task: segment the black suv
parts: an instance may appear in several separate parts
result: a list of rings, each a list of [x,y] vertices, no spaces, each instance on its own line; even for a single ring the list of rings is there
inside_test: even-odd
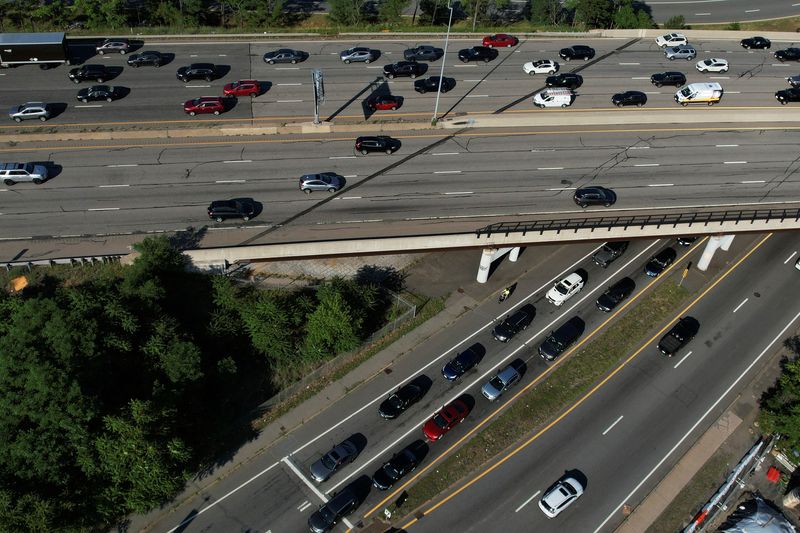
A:
[[[559,55],[563,60],[568,61],[575,59],[582,59],[587,60],[592,59],[595,55],[595,50],[589,46],[579,45],[575,45],[568,48],[564,48],[559,51]]]
[[[664,355],[671,357],[687,344],[698,333],[700,324],[695,318],[687,316],[680,319],[662,338],[658,344],[659,351]]]
[[[771,42],[769,39],[759,36],[753,37],[740,40],[740,44],[743,48],[748,49],[752,48],[755,49],[769,49],[771,46]]]
[[[356,139],[355,145],[355,149],[363,155],[365,155],[371,152],[384,152],[387,154],[391,154],[400,147],[400,141],[388,136],[361,136]]]
[[[617,93],[613,95],[611,100],[612,104],[618,107],[633,105],[639,106],[640,107],[646,104],[647,100],[646,94],[640,91],[626,91],[621,93]]]
[[[596,186],[591,186],[577,189],[574,194],[573,198],[576,204],[583,208],[593,205],[602,205],[606,207],[613,205],[616,201],[616,194],[611,190],[604,187]]]
[[[206,63],[197,63],[182,67],[177,70],[176,77],[183,82],[187,82],[196,79],[203,79],[208,82],[211,82],[216,76],[216,68],[214,64]]]
[[[384,66],[383,72],[386,77],[390,79],[397,77],[408,77],[415,78],[420,75],[424,74],[426,70],[426,66],[415,62],[405,61],[402,61]]]
[[[327,503],[323,505],[308,518],[308,525],[311,531],[315,533],[324,533],[331,530],[341,519],[351,513],[358,506],[359,500],[356,490],[350,484],[341,491],[333,496]]]
[[[585,327],[583,320],[578,317],[573,317],[557,329],[551,332],[538,348],[539,353],[546,361],[552,361],[561,354],[573,343],[580,337]]]
[[[630,295],[635,288],[635,283],[631,278],[625,277],[620,280],[611,286],[600,296],[596,302],[596,306],[603,312],[610,312],[620,303]]]
[[[662,250],[652,257],[646,264],[644,270],[649,277],[657,277],[673,263],[677,257],[677,253],[673,248],[669,247]]]
[[[229,218],[241,218],[247,222],[255,213],[255,206],[252,201],[245,199],[233,199],[231,200],[223,200],[213,201],[208,208],[208,217],[218,222],[222,221]]]
[[[501,342],[507,342],[519,332],[526,329],[534,319],[535,313],[535,307],[531,304],[527,304],[512,315],[508,316],[498,325],[494,328],[492,333],[495,339]]]
[[[650,80],[656,87],[661,87],[665,85],[672,85],[678,87],[680,87],[686,83],[686,77],[683,73],[675,71],[670,71],[651,75]]]
[[[600,267],[605,268],[622,255],[629,245],[629,241],[612,241],[604,244],[601,249],[596,252],[593,256],[593,261]]]
[[[800,48],[796,48],[788,48],[783,50],[779,50],[774,53],[775,58],[782,62],[787,61],[796,61],[800,60]]]
[[[427,45],[422,45],[410,49],[406,49],[403,54],[405,60],[412,61],[418,61],[422,60],[427,61],[435,61],[444,55],[443,49]]]
[[[473,61],[483,61],[488,63],[493,60],[498,56],[498,52],[493,48],[482,46],[474,46],[470,48],[463,49],[458,52],[458,59],[465,63]]]
[[[427,78],[414,81],[414,87],[415,91],[421,94],[424,94],[428,92],[435,92],[439,90],[439,84],[440,76],[432,76]],[[456,85],[456,80],[453,78],[443,77],[441,80],[441,93],[446,93],[453,89]]]
[[[800,88],[787,88],[789,89],[780,90],[775,93],[775,97],[782,105],[786,105],[790,102],[796,102],[800,101]]]
[[[572,73],[560,73],[560,74],[546,77],[545,83],[547,87],[565,87],[573,90],[578,88],[583,84],[583,79],[581,75]]]
[[[92,80],[101,83],[111,77],[107,68],[103,65],[97,65],[87,64],[77,68],[71,69],[68,75],[71,80],[75,83]]]
[[[133,54],[127,58],[127,64],[132,67],[136,68],[149,65],[151,66],[160,67],[165,61],[163,55],[157,51],[147,51],[139,53]]]

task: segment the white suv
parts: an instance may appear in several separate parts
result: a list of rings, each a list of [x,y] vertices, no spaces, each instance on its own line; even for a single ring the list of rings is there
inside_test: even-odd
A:
[[[553,74],[559,70],[559,64],[553,60],[547,59],[543,59],[525,63],[523,66],[523,71],[529,75],[534,75],[538,73],[549,74]]]
[[[48,177],[46,166],[30,163],[0,163],[0,179],[5,185],[10,186],[20,182],[32,182],[37,185],[43,183]]]
[[[724,59],[714,58],[710,58],[697,62],[696,69],[701,72],[706,72],[723,73],[729,71],[729,65],[728,61]]]
[[[546,295],[547,300],[557,306],[560,306],[577,293],[584,287],[584,281],[580,274],[575,271],[554,285]]]
[[[655,39],[656,44],[661,47],[670,46],[687,45],[688,41],[685,35],[680,33],[672,33],[660,36]]]

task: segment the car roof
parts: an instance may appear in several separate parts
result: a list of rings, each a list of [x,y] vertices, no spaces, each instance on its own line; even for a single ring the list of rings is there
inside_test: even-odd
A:
[[[561,280],[563,282],[573,285],[581,281],[582,277],[577,272],[573,272]]]
[[[504,383],[507,383],[514,375],[518,374],[517,370],[513,366],[509,365],[500,371],[497,375]]]
[[[214,65],[211,63],[193,63],[189,65],[189,68],[194,69],[210,68],[214,68]]]
[[[42,107],[46,106],[46,104],[42,102],[27,102],[23,104],[19,107],[25,108],[26,107]]]

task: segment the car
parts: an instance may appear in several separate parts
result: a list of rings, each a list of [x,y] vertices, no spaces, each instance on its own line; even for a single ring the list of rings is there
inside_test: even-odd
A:
[[[464,420],[470,411],[469,406],[462,400],[456,399],[436,413],[423,425],[423,431],[426,437],[431,441],[436,441],[442,438],[448,432]]]
[[[100,44],[96,46],[96,53],[103,55],[106,53],[113,53],[126,54],[130,49],[130,44],[128,39],[120,38],[107,38]]]
[[[381,110],[395,110],[402,106],[403,98],[399,96],[388,94],[378,95],[370,97],[367,101],[367,105],[372,111]]]
[[[800,87],[800,75],[796,75],[798,76],[791,76],[786,78],[787,82],[789,83],[791,87]]]
[[[20,122],[24,120],[37,119],[43,122],[47,120],[51,117],[51,112],[48,104],[41,102],[28,102],[21,105],[11,107],[9,111],[9,117],[16,122]]]
[[[695,58],[697,54],[696,50],[693,46],[686,44],[688,45],[681,45],[673,47],[667,47],[664,49],[665,57],[669,60],[682,59],[691,60]]]
[[[699,61],[697,61],[696,68],[699,72],[722,73],[729,71],[729,65],[727,60],[718,58],[711,58]]]
[[[781,62],[788,61],[800,61],[800,48],[791,47],[785,49],[776,51],[773,55],[777,59]]]
[[[343,63],[348,64],[355,62],[359,62],[370,63],[376,60],[380,55],[380,51],[364,47],[353,47],[340,52],[340,58]]]
[[[539,506],[543,513],[549,518],[554,518],[575,501],[583,494],[584,488],[582,484],[572,476],[566,476],[559,480],[546,490],[539,502]]]
[[[611,99],[612,104],[618,107],[634,105],[640,107],[646,104],[647,100],[646,94],[640,91],[626,91],[624,92],[614,94]]]
[[[677,253],[672,247],[668,247],[655,254],[646,264],[644,270],[647,276],[656,277],[666,270],[674,261],[677,257]]]
[[[403,55],[404,59],[408,61],[435,61],[444,55],[443,49],[427,45],[421,45],[416,47],[404,50]]]
[[[579,45],[575,45],[571,47],[563,48],[559,51],[559,55],[563,60],[568,61],[575,59],[583,59],[587,61],[595,56],[595,50],[589,46]]]
[[[676,239],[676,241],[678,245],[687,247],[692,245],[693,243],[697,241],[698,237],[694,236],[681,236]]]
[[[548,361],[553,361],[578,339],[582,333],[585,327],[583,320],[576,316],[571,318],[555,330],[550,332],[542,343],[538,346],[538,352],[542,358]]]
[[[521,378],[520,374],[513,365],[508,365],[482,387],[481,392],[489,401],[493,401],[500,397],[503,393],[518,382]]]
[[[378,469],[372,477],[372,484],[379,490],[388,490],[398,481],[411,472],[415,470],[421,459],[422,455],[420,449],[425,443],[421,441],[416,441],[395,454]]]
[[[329,172],[322,172],[324,173],[307,174],[300,177],[299,184],[299,189],[309,195],[313,191],[327,191],[331,193],[338,191],[342,187],[344,182],[342,177],[335,173]]]
[[[657,87],[661,87],[665,85],[671,85],[677,87],[683,86],[686,82],[686,77],[683,73],[675,71],[668,71],[666,72],[653,74],[650,78],[651,83]]]
[[[513,314],[507,317],[492,330],[493,337],[500,342],[507,342],[518,333],[526,329],[534,319],[535,313],[535,307],[531,304],[526,304]]]
[[[409,407],[424,396],[424,390],[419,386],[413,383],[408,383],[400,388],[380,404],[379,409],[379,414],[382,418],[387,420],[396,418]]]
[[[199,97],[187,101],[183,103],[184,112],[191,116],[194,116],[198,114],[211,114],[218,115],[225,111],[225,104],[222,97]]]
[[[257,97],[261,92],[261,83],[256,80],[240,80],[226,84],[223,88],[223,94],[226,96],[238,97],[242,96]]]
[[[616,193],[612,190],[604,187],[596,186],[577,188],[573,196],[573,199],[577,205],[583,208],[593,205],[602,205],[606,207],[613,205],[616,201]]]
[[[329,501],[318,508],[308,519],[308,525],[311,532],[316,533],[324,533],[331,530],[341,519],[349,514],[356,509],[359,503],[358,493],[352,485],[348,485],[341,491],[333,496]]]
[[[740,42],[741,46],[746,49],[769,49],[771,46],[771,42],[769,39],[759,36],[754,36],[754,37],[742,39]]]
[[[775,97],[782,105],[786,105],[790,102],[796,102],[800,101],[800,88],[787,88],[789,89],[780,90],[775,93]]]
[[[356,458],[359,452],[358,447],[355,443],[347,439],[338,444],[312,464],[309,468],[312,478],[317,482],[323,482],[327,480],[342,466],[350,463]]]
[[[284,48],[265,53],[263,57],[264,62],[271,65],[277,63],[288,63],[295,64],[303,61],[308,58],[309,54],[304,51]]]
[[[800,259],[799,257],[795,264],[795,268],[798,270],[800,270]]]
[[[542,59],[528,62],[523,65],[523,71],[530,76],[540,73],[545,74],[555,74],[560,68],[558,63],[549,59]]]
[[[603,268],[607,267],[622,255],[629,245],[629,241],[611,241],[603,244],[603,245],[592,257],[594,263]]]
[[[675,46],[688,44],[688,41],[685,35],[680,33],[671,33],[666,35],[658,36],[655,40],[656,44],[661,47],[671,46]]]
[[[413,79],[420,75],[424,74],[425,70],[424,66],[416,62],[406,61],[401,61],[384,66],[383,70],[384,76],[390,79],[397,77],[409,77]]]
[[[635,290],[635,282],[630,278],[626,277],[621,279],[611,286],[600,296],[596,302],[597,308],[604,312],[609,312],[613,310]]]
[[[233,199],[231,200],[218,200],[211,203],[208,208],[208,214],[209,218],[213,219],[217,222],[222,222],[227,219],[232,218],[240,218],[247,222],[255,213],[255,204],[251,201],[247,199]]]
[[[383,152],[387,154],[391,154],[400,148],[400,141],[389,136],[380,136],[361,136],[356,139],[355,144],[355,150],[360,152],[362,155],[366,155],[371,152]]]
[[[560,73],[553,76],[548,76],[545,81],[545,85],[548,87],[561,87],[568,88],[572,90],[579,88],[583,84],[583,79],[581,75],[572,73]]]
[[[556,283],[548,292],[546,296],[547,301],[557,306],[561,306],[574,295],[581,291],[585,283],[581,275],[577,272],[573,272]]]
[[[80,101],[85,103],[91,101],[104,100],[108,102],[112,102],[119,97],[120,93],[119,88],[105,85],[96,85],[79,90],[77,94],[77,99]]]
[[[459,50],[458,55],[459,60],[465,63],[475,61],[483,61],[488,63],[493,60],[498,56],[498,52],[492,48],[483,46],[474,46],[470,48]]]
[[[430,92],[435,92],[439,90],[440,76],[432,76],[427,78],[414,81],[414,88],[416,92],[423,94]],[[456,85],[456,81],[454,78],[442,77],[441,80],[441,93],[446,93],[453,89]]]
[[[71,69],[68,74],[69,78],[76,84],[83,81],[94,80],[98,83],[103,83],[103,81],[109,79],[111,76],[107,68],[103,65],[86,64],[78,68]]]
[[[159,67],[166,61],[163,55],[157,51],[144,51],[146,52],[136,53],[128,57],[127,64],[133,68],[137,68],[141,66],[150,66]]]
[[[459,353],[452,359],[445,364],[442,369],[442,374],[444,378],[450,381],[454,381],[476,366],[481,361],[481,355],[476,348],[476,346],[472,346]]]
[[[515,46],[519,43],[519,39],[517,37],[510,35],[501,33],[484,37],[482,41],[482,45],[486,47],[511,47]]]
[[[699,323],[695,318],[687,316],[682,318],[662,337],[657,346],[660,352],[667,357],[671,357],[688,344],[699,331]]]
[[[185,83],[191,80],[200,79],[210,82],[217,77],[217,70],[215,65],[210,63],[195,63],[187,66],[180,67],[176,73],[176,77],[181,81]]]
[[[8,187],[20,182],[31,182],[38,185],[47,180],[48,176],[48,169],[43,165],[31,163],[0,163],[0,180]]]

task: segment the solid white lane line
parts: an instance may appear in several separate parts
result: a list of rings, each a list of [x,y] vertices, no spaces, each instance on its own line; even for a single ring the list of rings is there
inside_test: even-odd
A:
[[[113,188],[128,187],[131,185],[127,184],[119,184],[117,185],[100,185],[99,188]]]
[[[563,167],[538,167],[537,170],[562,170],[565,168]]]
[[[331,156],[328,158],[333,160],[336,159],[356,159],[356,156]]]
[[[489,95],[466,95],[467,98],[472,98],[485,97],[489,97]]]
[[[278,83],[275,85],[280,86],[302,86],[302,83]]]
[[[575,190],[578,188],[576,187],[564,187],[560,188],[551,188],[545,190],[547,191],[560,191]]]
[[[740,182],[740,183],[745,184],[750,184],[765,183],[765,180],[745,180]]]
[[[623,66],[627,66],[640,65],[640,63],[636,62],[620,62],[619,65]]]
[[[633,77],[630,79],[635,80],[648,80],[651,78],[649,77]]]
[[[303,100],[277,100],[277,103],[288,103],[303,102]]]
[[[458,65],[460,64],[456,64],[452,66],[459,68],[460,67],[474,67],[477,65],[471,64],[464,64]]]
[[[796,251],[795,251],[791,253],[784,262],[783,264],[787,264],[790,260],[792,260],[798,252]]]
[[[730,94],[741,94],[741,91],[726,91]]]
[[[604,432],[603,430],[602,436],[604,436],[609,432],[622,420],[624,416],[620,415],[618,419],[616,419]]]
[[[474,192],[470,191],[461,191],[457,192],[446,192],[443,194],[448,195],[463,195],[474,194]]]
[[[73,107],[78,108],[97,108],[104,107],[101,105],[76,105]]]
[[[541,493],[541,490],[538,490],[520,505],[515,511],[516,514],[518,512],[537,496]]]
[[[746,161],[726,161],[722,163],[725,164],[745,164],[748,162]]]
[[[189,88],[208,88],[212,86],[210,85],[187,85],[184,87]]]
[[[690,351],[689,351],[686,355],[679,360],[674,366],[674,370],[675,369],[694,352]]]
[[[745,298],[733,311],[733,313],[736,313],[744,304],[748,302],[749,298]]]
[[[112,168],[131,167],[135,167],[139,165],[137,164],[116,164],[112,165],[107,165],[108,168]]]
[[[667,187],[674,186],[674,184],[670,183],[663,183],[661,184],[648,184],[648,187]]]
[[[459,152],[448,152],[444,153],[433,153],[429,155],[431,155],[435,156],[454,155],[459,155]]]
[[[339,199],[344,200],[348,200],[360,199],[364,198],[360,196],[352,197],[354,196],[350,196],[346,197],[339,197]]]
[[[253,161],[251,160],[226,160],[222,162],[226,164],[239,163],[250,163]]]
[[[347,178],[353,178],[357,177],[357,173],[356,175],[345,175],[342,177]]]
[[[730,77],[728,76],[711,76],[708,78],[713,79],[730,79]]]
[[[449,170],[447,171],[435,171],[434,174],[458,174],[462,172],[463,171],[457,170]]]
[[[636,164],[633,166],[638,167],[656,167],[661,165],[657,163],[649,163],[647,164]]]
[[[740,145],[736,144],[719,144],[717,145],[714,146],[720,148],[729,147],[737,147]]]
[[[111,207],[107,208],[90,208],[86,210],[88,211],[113,211],[120,210],[120,208],[116,207]]]
[[[627,148],[631,150],[642,149],[649,149],[652,147],[648,146],[631,146]]]
[[[277,67],[276,70],[299,70],[299,67]]]

